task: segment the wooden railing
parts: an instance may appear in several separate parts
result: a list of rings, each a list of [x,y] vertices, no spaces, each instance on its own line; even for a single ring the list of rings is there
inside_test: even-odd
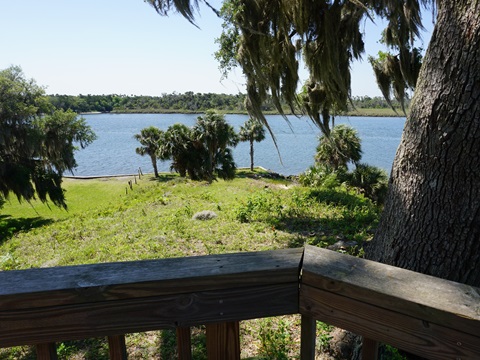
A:
[[[319,320],[364,336],[363,359],[376,359],[377,342],[383,342],[430,359],[480,359],[480,289],[314,247],[260,252],[216,255],[197,257],[88,265],[0,272],[0,347],[23,345],[36,345],[38,359],[56,359],[55,342],[69,340],[108,336],[111,359],[126,359],[124,334],[161,329],[176,329],[179,359],[191,359],[190,326],[205,324],[207,331],[207,350],[209,359],[240,359],[239,320],[300,313],[302,317],[301,344],[301,359],[315,359],[315,321]]]

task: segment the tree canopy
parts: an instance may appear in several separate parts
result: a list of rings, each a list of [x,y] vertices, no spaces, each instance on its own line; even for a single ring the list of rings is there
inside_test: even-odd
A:
[[[71,111],[55,110],[44,93],[44,89],[36,84],[34,80],[26,79],[20,67],[13,66],[0,72],[0,198],[7,198],[11,192],[20,200],[30,201],[37,196],[43,203],[49,199],[57,206],[66,207],[64,192],[61,186],[62,176],[65,171],[72,171],[76,166],[74,153],[79,147],[84,148],[95,139],[95,135],[82,119],[77,119],[77,114]]]
[[[139,113],[175,113],[204,112],[209,109],[213,109],[227,112],[242,113],[246,111],[244,106],[245,94],[237,94],[233,95],[225,94],[201,93],[186,92],[182,94],[177,93],[163,94],[160,96],[132,96],[112,94],[108,95],[48,95],[49,100],[56,108],[66,110],[71,110],[78,113],[95,112],[117,112],[126,113],[130,112]],[[352,102],[349,107],[349,112],[353,108],[357,109],[362,108],[387,108],[393,105],[395,109],[399,109],[401,105],[395,99],[391,99],[390,104],[382,97],[357,96],[352,98]],[[261,109],[266,112],[275,112],[275,107],[270,96],[268,96]],[[282,107],[288,111],[288,105],[282,101]]]

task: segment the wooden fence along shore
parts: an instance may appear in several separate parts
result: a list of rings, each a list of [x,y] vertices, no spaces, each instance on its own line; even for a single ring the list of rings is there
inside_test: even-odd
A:
[[[36,345],[38,359],[56,359],[55,342],[103,336],[108,336],[111,359],[126,359],[124,333],[176,328],[179,359],[191,359],[190,326],[206,324],[207,333],[208,359],[240,359],[238,322],[242,320],[300,313],[302,317],[301,344],[301,359],[315,359],[315,319],[355,332],[364,337],[363,359],[375,359],[377,342],[383,342],[430,359],[480,359],[480,289],[310,246],[306,248],[182,258],[99,264],[0,272],[0,347],[23,345]]]

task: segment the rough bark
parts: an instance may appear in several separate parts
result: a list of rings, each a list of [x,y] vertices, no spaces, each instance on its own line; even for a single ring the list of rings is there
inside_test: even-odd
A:
[[[374,260],[428,274],[480,287],[480,31],[480,0],[440,0],[438,4],[438,16],[434,32],[419,77],[411,109],[392,169],[389,187],[389,194],[379,227],[373,241],[366,248],[367,257]]]

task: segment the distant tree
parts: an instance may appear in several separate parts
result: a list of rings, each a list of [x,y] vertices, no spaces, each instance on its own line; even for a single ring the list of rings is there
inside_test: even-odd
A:
[[[159,177],[157,163],[157,155],[162,143],[164,140],[164,132],[161,130],[153,126],[151,126],[141,130],[140,134],[135,134],[134,137],[142,146],[136,148],[136,153],[142,156],[149,155],[151,160],[154,171],[155,177]]]
[[[239,135],[239,140],[243,142],[244,141],[248,141],[250,145],[250,170],[253,171],[254,167],[254,142],[262,142],[265,138],[265,130],[263,124],[253,118],[249,118],[240,128]]]
[[[0,203],[12,193],[20,200],[30,201],[37,196],[43,202],[51,200],[55,205],[66,208],[64,191],[61,187],[63,173],[68,170],[72,171],[77,165],[73,154],[79,147],[84,148],[97,138],[91,129],[82,118],[77,118],[77,114],[71,111],[55,110],[48,100],[42,87],[38,86],[33,79],[26,79],[20,67],[14,66],[0,71]]]
[[[355,164],[361,159],[362,152],[361,147],[361,141],[356,130],[344,124],[333,127],[328,137],[324,134],[319,137],[319,144],[316,150],[315,160],[319,163],[327,164],[336,170],[342,167],[346,168],[349,161]]]
[[[232,126],[227,123],[223,115],[221,115],[212,110],[207,110],[204,116],[198,117],[196,123],[193,128],[193,136],[194,140],[200,142],[204,147],[207,153],[207,156],[205,164],[206,175],[209,181],[214,180],[216,168],[221,158],[224,162],[228,157],[224,156],[229,146],[236,146],[238,142],[238,137]]]

